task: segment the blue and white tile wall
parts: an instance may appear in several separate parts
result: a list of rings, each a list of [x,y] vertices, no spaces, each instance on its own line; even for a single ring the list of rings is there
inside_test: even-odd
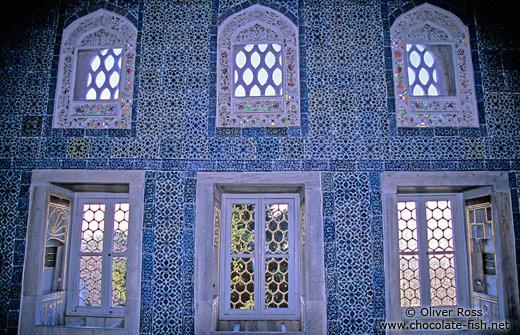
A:
[[[478,97],[480,129],[396,129],[388,29],[395,18],[424,1],[346,0],[110,0],[38,1],[37,12],[21,7],[3,20],[0,36],[0,293],[0,334],[15,334],[17,329],[23,264],[25,245],[31,171],[35,169],[139,169],[147,171],[144,217],[141,334],[194,334],[193,273],[196,171],[322,171],[328,330],[332,334],[377,333],[376,323],[384,318],[385,311],[380,176],[382,171],[397,170],[500,170],[509,172],[518,256],[520,252],[519,172],[520,168],[520,42],[513,35],[513,24],[496,18],[506,16],[504,8],[482,1],[434,1],[430,3],[454,12],[469,27]],[[219,23],[228,16],[256,2],[279,9],[299,26],[300,43],[302,126],[286,129],[215,129],[216,32]],[[62,29],[76,19],[100,8],[112,10],[128,17],[139,30],[136,70],[135,110],[131,130],[57,130],[51,128],[59,48]]]

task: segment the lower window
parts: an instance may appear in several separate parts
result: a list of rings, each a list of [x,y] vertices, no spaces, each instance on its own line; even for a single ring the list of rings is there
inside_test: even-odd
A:
[[[267,172],[255,173],[217,172],[198,172],[197,177],[195,229],[194,294],[194,316],[195,334],[202,335],[260,334],[273,333],[304,334],[325,334],[327,330],[324,252],[321,177],[320,172]]]
[[[519,314],[516,308],[518,301],[518,287],[514,254],[515,246],[508,175],[500,172],[384,172],[382,178],[386,290],[386,321],[404,321],[410,331],[419,330],[415,321],[455,321],[472,330],[471,324],[479,323],[485,329],[505,329],[492,327],[507,327],[515,329]]]
[[[20,334],[46,334],[67,335],[73,327],[75,334],[119,334],[130,333],[139,328],[141,261],[141,255],[144,185],[144,171],[107,171],[71,170],[43,170],[33,172],[31,188],[31,202],[28,229],[26,257],[24,269],[19,330]]]
[[[223,207],[222,216],[221,249],[221,288],[224,299],[221,303],[221,316],[230,319],[285,319],[298,317],[298,299],[299,285],[298,281],[299,247],[299,234],[296,204],[299,203],[297,194],[258,195],[244,194],[224,194],[222,198]]]
[[[70,294],[69,313],[105,315],[123,315],[126,302],[126,277],[130,205],[127,196],[118,196],[111,194],[100,194],[95,197],[79,195],[76,200],[76,211],[75,220],[72,224],[70,271],[69,276]]]
[[[465,233],[463,215],[460,206],[461,199],[455,195],[422,195],[415,195],[399,196],[397,205],[398,215],[400,283],[400,297],[401,307],[442,306],[456,306],[460,303],[469,301],[467,295],[468,291],[466,252]]]

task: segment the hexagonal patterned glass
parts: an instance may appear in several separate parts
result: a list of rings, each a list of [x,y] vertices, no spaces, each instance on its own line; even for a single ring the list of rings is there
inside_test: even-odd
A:
[[[79,306],[89,306],[93,307],[100,306],[101,302],[102,271],[102,256],[80,256],[80,267],[79,290],[79,300],[78,302]]]
[[[254,296],[255,287],[254,282],[254,261],[252,257],[233,257],[231,260],[231,274],[230,307],[233,309],[254,309],[255,305]]]
[[[113,235],[113,253],[115,254],[112,260],[112,306],[125,306],[126,302],[126,279],[127,257],[124,256],[128,248],[128,239],[129,217],[129,203],[116,203],[114,210]]]
[[[288,230],[288,204],[267,204],[265,210],[265,252],[272,254],[287,254],[289,249]]]
[[[113,257],[112,266],[112,306],[117,307],[126,305],[126,281],[127,257]]]
[[[272,255],[285,255],[289,253],[289,205],[285,203],[267,203],[265,206],[265,253]],[[289,300],[289,257],[265,257],[265,308],[287,308]]]
[[[420,306],[420,288],[419,267],[418,230],[416,216],[416,204],[413,200],[406,202],[398,202],[398,221],[399,237],[400,285],[401,307]]]
[[[83,209],[82,231],[81,236],[81,252],[102,252],[103,246],[105,211],[105,204],[84,204]]]
[[[254,261],[253,257],[231,257],[230,290],[230,307],[233,309],[253,309],[255,305],[254,300],[255,283],[254,282]],[[240,255],[254,254],[255,250],[255,205],[251,204],[234,204],[232,208],[231,250],[231,254]]]
[[[128,249],[129,213],[129,203],[123,202],[106,201],[105,203],[84,203],[83,205],[79,259],[78,306],[91,307],[101,307],[101,310],[105,310],[109,307],[124,307],[126,303],[126,288],[127,260],[126,253]]]
[[[454,244],[452,220],[452,205],[450,200],[426,200],[417,201],[398,201],[398,219],[401,307],[416,307],[426,303],[421,298],[428,300],[428,294],[431,306],[453,306],[457,304],[456,289]],[[425,282],[429,278],[430,283]],[[423,213],[418,217],[418,213]]]
[[[429,265],[431,292],[431,306],[452,306],[457,304],[455,278],[455,263],[453,241],[452,216],[451,201],[443,200],[439,201],[426,201],[426,214],[428,245]]]
[[[129,203],[116,203],[115,206],[114,220],[113,251],[115,253],[119,252],[123,253],[127,251],[128,245],[128,236],[129,214]]]
[[[231,243],[231,253],[236,254],[250,254],[254,253],[255,247],[255,205],[249,204],[234,204],[232,212],[232,220]]]
[[[399,217],[398,221],[399,231],[399,252],[418,252],[418,242],[416,214],[416,207],[415,202],[398,202],[398,209]]]
[[[429,251],[453,251],[453,233],[452,226],[451,201],[426,201],[426,215],[428,231],[428,247]]]
[[[272,258],[266,258],[265,263],[265,308],[287,308],[289,300],[289,267],[288,258],[284,257],[274,257]]]
[[[400,287],[401,303],[401,307],[411,307],[420,306],[421,298],[420,290],[419,267],[419,255],[400,255],[399,259],[400,263]]]

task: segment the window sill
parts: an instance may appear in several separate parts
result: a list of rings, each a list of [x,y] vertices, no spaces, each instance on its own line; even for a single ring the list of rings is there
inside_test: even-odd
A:
[[[87,328],[93,328],[116,329],[123,329],[124,327],[125,320],[123,316],[118,317],[114,316],[109,317],[105,316],[85,315],[70,315],[70,314],[65,317],[65,325],[62,327]]]
[[[45,335],[69,335],[72,333],[76,335],[97,335],[101,334],[106,335],[119,335],[124,333],[124,328],[113,328],[97,327],[75,326],[67,325],[65,326],[36,326],[34,329],[34,334]]]
[[[303,332],[295,332],[287,331],[289,332],[275,331],[260,331],[256,332],[252,331],[212,331],[211,334],[220,335],[224,335],[243,334],[264,335],[271,335],[275,334],[288,335],[303,335],[307,333]]]

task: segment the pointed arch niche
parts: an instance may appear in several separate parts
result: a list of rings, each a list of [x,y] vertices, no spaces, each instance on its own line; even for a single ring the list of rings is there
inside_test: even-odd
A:
[[[479,123],[468,29],[459,18],[444,9],[425,3],[399,16],[391,27],[391,45],[393,64],[393,73],[397,127],[478,127]]]
[[[277,11],[257,4],[242,10],[229,17],[219,26],[217,44],[217,118],[216,127],[279,127],[300,126],[299,60],[298,51],[298,28],[291,20]]]
[[[59,63],[53,119],[53,128],[123,129],[130,128],[133,98],[134,75],[137,29],[127,18],[106,10],[100,9],[76,20],[64,29],[61,45]]]

